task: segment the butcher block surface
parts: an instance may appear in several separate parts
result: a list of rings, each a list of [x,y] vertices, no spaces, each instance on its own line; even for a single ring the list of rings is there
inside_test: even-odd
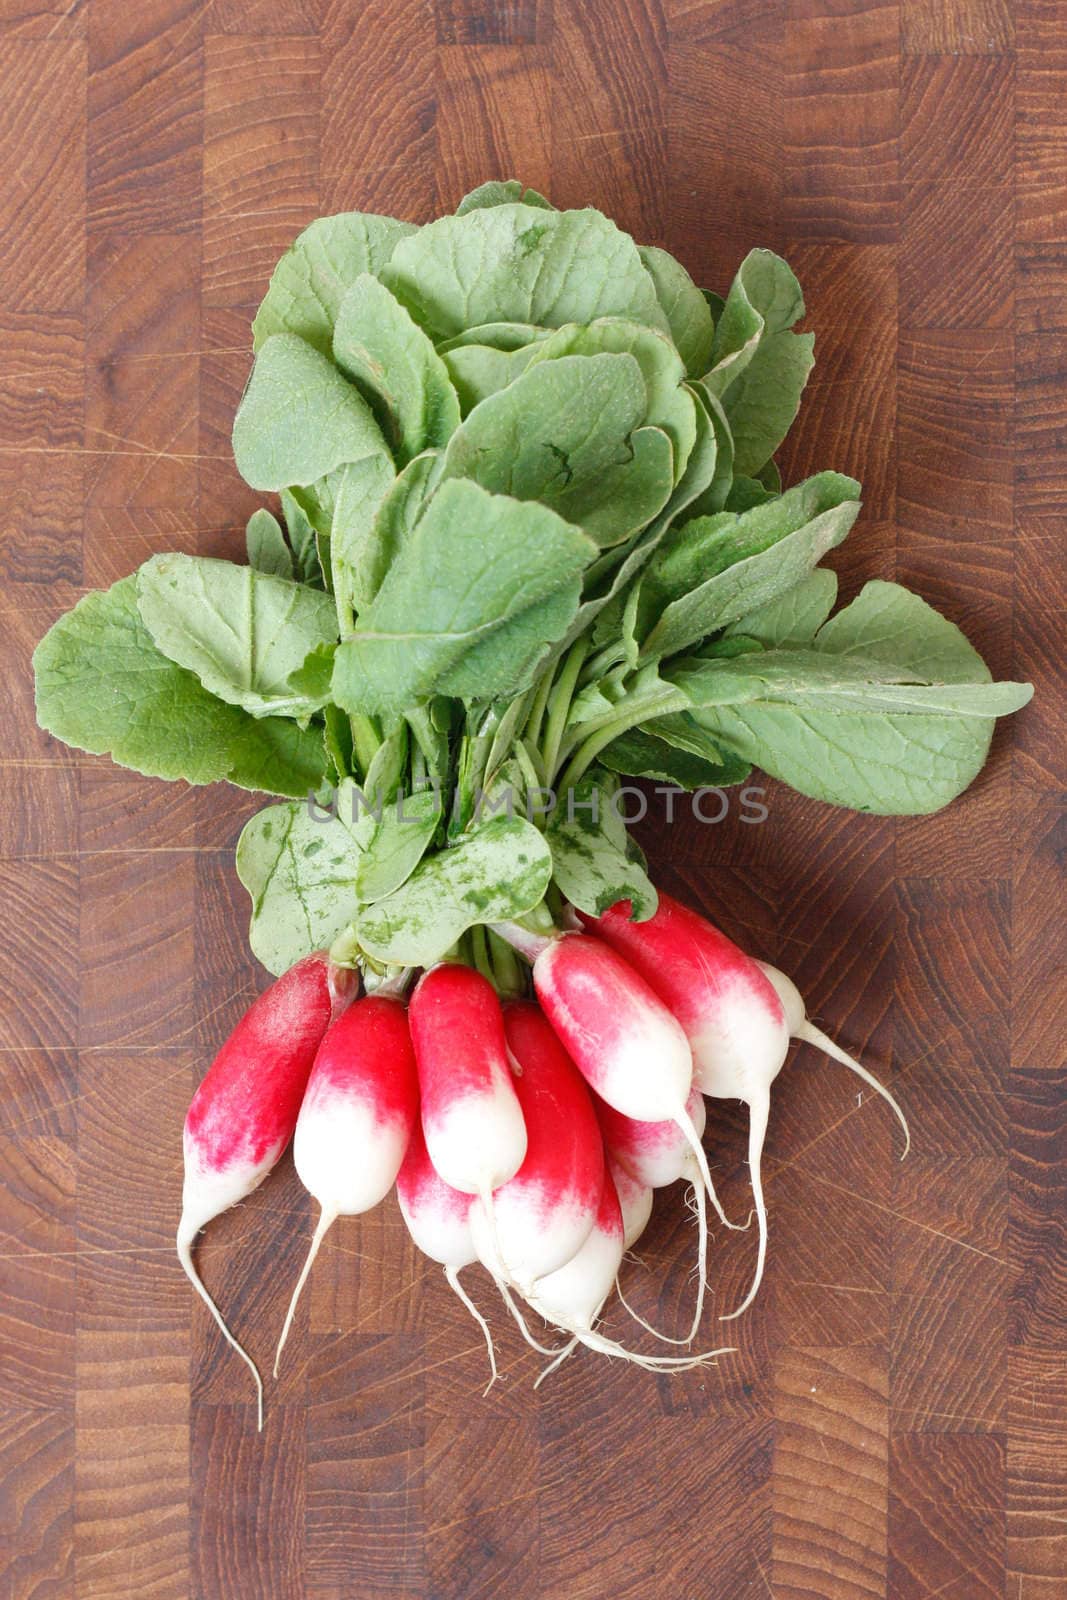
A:
[[[291,0],[0,0],[0,1072],[0,1600],[976,1600],[1059,1600],[1067,1591],[1067,1084],[1059,961],[1061,559],[1067,474],[1067,13],[1055,0]],[[184,1281],[174,1254],[183,1113],[199,1076],[264,979],[246,949],[247,906],[231,853],[254,796],[151,782],[60,746],[34,727],[29,654],[46,627],[86,589],[108,585],[157,550],[237,557],[255,496],[236,477],[228,432],[249,366],[249,321],[278,255],[315,214],[361,207],[424,221],[483,179],[514,174],[566,206],[594,203],[721,291],[754,244],[785,253],[804,286],[818,363],[781,463],[787,481],[830,466],[864,480],[864,512],[835,564],[848,598],[870,577],[903,580],[967,629],[997,675],[1035,679],[1036,701],[997,729],[988,770],[946,813],[897,821],[840,812],[765,783],[766,822],[666,823],[661,796],[638,829],[660,881],[798,980],[818,1021],[894,1085],[914,1132],[907,1161],[887,1107],[811,1048],[796,1050],[776,1089],[765,1165],[772,1249],[761,1297],[739,1323],[718,1323],[748,1282],[755,1239],[715,1231],[706,1340],[738,1345],[715,1368],[670,1379],[579,1352],[535,1395],[538,1365],[474,1272],[469,1285],[497,1326],[501,1380],[487,1396],[483,1339],[435,1266],[415,1255],[393,1202],[327,1238],[258,1436],[250,1382]],[[239,1335],[266,1367],[311,1228],[310,1206],[288,1163],[251,1200],[212,1227],[200,1253],[206,1278]],[[627,1283],[642,1314],[680,1332],[692,1306],[695,1233],[680,1189],[664,1193]],[[724,1104],[709,1116],[708,1152],[730,1214],[748,1209],[744,1111]]]

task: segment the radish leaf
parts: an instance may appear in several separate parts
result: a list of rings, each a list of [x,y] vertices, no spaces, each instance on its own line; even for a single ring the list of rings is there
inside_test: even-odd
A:
[[[564,634],[578,604],[581,572],[596,550],[589,540],[547,508],[494,495],[465,480],[442,484],[398,553],[376,597],[361,616],[357,628],[337,649],[333,698],[345,709],[372,713],[401,712],[438,694],[483,699],[515,694],[524,687],[546,646]]]
[[[427,336],[395,298],[374,276],[360,275],[350,287],[339,309],[333,340],[333,359],[347,378],[356,385],[371,403],[402,465],[427,447],[443,446],[460,422],[459,402],[445,365]]]
[[[292,581],[220,560],[172,554],[154,557],[141,567],[136,580],[141,617],[158,649],[171,660],[196,674],[208,692],[257,716],[277,714],[303,717],[316,708],[316,704],[293,692],[288,681],[314,649],[336,641],[335,609],[328,595]]]
[[[360,912],[355,926],[360,945],[376,960],[415,966],[428,966],[441,959],[469,927],[482,923],[510,920],[532,909],[542,899],[552,874],[552,856],[544,837],[524,818],[499,816],[464,836],[455,846],[426,859],[399,890]]]
[[[548,200],[537,191],[523,186],[519,180],[488,181],[466,194],[456,209],[456,215],[463,215],[473,210],[511,203],[518,203],[537,208],[549,210],[555,209]]]
[[[597,776],[588,773],[567,796],[561,796],[545,831],[552,853],[554,879],[565,898],[585,913],[597,917],[621,899],[631,899],[638,921],[653,915],[657,905],[657,893],[646,872],[640,850],[630,838],[624,821],[612,803],[619,786],[611,774],[601,773]]]
[[[674,654],[788,591],[847,536],[859,511],[859,484],[836,473],[822,473],[780,496],[739,515],[727,512],[687,522],[662,544],[642,580],[636,633],[645,639],[642,654],[645,659]]]
[[[669,332],[652,282],[631,239],[597,210],[544,211],[519,204],[503,204],[438,219],[399,241],[380,277],[432,337],[447,339],[479,323],[508,321],[555,327],[607,315],[627,316]]]
[[[440,799],[429,790],[391,804],[370,779],[365,791],[347,779],[336,790],[333,812],[311,811],[305,802],[269,807],[248,820],[237,848],[237,871],[253,902],[250,940],[255,955],[274,973],[282,972],[303,956],[332,943],[352,922],[362,901],[391,895],[409,877],[431,842],[440,817]]]
[[[260,572],[284,578],[292,579],[294,575],[293,555],[277,520],[267,509],[259,509],[251,516],[246,527],[246,543],[249,565]]]
[[[684,384],[685,370],[679,355],[666,337],[655,330],[623,318],[601,318],[585,327],[573,324],[556,331],[533,347],[530,358],[530,366],[572,355],[592,357],[602,354],[629,354],[636,360],[641,370],[646,392],[643,423],[663,429],[673,446],[675,479],[681,476],[693,447],[696,432],[695,401],[691,390]]]
[[[668,675],[690,698],[699,720],[719,744],[807,794],[833,803],[885,814],[910,814],[940,809],[972,781],[985,760],[995,717],[1019,709],[1031,697],[1030,685],[991,682],[988,669],[958,629],[916,596],[894,584],[871,582],[852,604],[820,628],[809,649],[772,650],[727,661],[706,663]]]
[[[253,347],[257,352],[270,336],[280,333],[294,333],[325,355],[331,354],[334,321],[348,287],[363,273],[379,274],[400,239],[416,231],[413,225],[392,218],[362,213],[344,213],[318,219],[302,232],[280,261],[253,323]]]
[[[655,286],[657,297],[667,319],[671,336],[688,374],[696,379],[708,369],[714,336],[714,322],[709,304],[680,262],[663,249],[652,246],[638,246],[639,255]]]
[[[647,524],[664,507],[673,489],[673,453],[669,439],[660,429],[642,426],[647,410],[647,390],[639,363],[626,352],[532,362],[523,374],[474,409],[451,438],[444,459],[444,476],[469,478],[490,491],[524,501],[538,501],[581,528],[602,547],[616,545]]]
[[[388,455],[385,441],[370,409],[358,390],[340,374],[330,360],[293,335],[281,334],[268,339],[261,348],[233,425],[233,448],[239,473],[253,489],[273,490],[312,485],[336,469],[369,456]]]
[[[240,787],[290,795],[303,794],[319,785],[326,767],[320,734],[278,717],[255,718],[211,695],[194,676],[158,651],[137,609],[137,576],[129,576],[105,591],[90,592],[52,627],[34,652],[38,717],[42,727],[75,748],[110,756],[119,764],[149,775],[201,784],[225,779]]]

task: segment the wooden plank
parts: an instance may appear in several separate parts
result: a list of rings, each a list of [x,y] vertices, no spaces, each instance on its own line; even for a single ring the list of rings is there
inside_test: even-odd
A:
[[[3,1564],[4,1600],[29,1600],[35,1596],[72,1594],[75,1518],[74,1495],[74,1432],[73,1409],[57,1410],[15,1406],[5,1402],[0,1404],[0,1553]]]
[[[734,272],[749,247],[779,248],[783,237],[782,202],[784,190],[780,119],[784,87],[782,48],[782,5],[734,6],[715,4],[668,6],[666,213],[667,246],[683,260],[698,282],[725,295]],[[722,127],[730,127],[730,160],[722,161]]]
[[[834,1600],[861,1593],[885,1594],[888,1528],[889,1446],[885,1359],[880,1349],[860,1347],[846,1350],[787,1349],[776,1362],[776,1413],[772,1593],[781,1600],[800,1600],[814,1594]]]
[[[200,325],[199,294],[200,249],[195,236],[142,234],[134,237],[97,236],[90,252],[87,330],[86,446],[90,453],[87,493],[93,508],[179,505],[194,516],[197,499],[197,431]]]
[[[901,43],[904,54],[942,54],[980,56],[1010,53],[1014,40],[1014,8],[1009,0],[903,0]]]
[[[1062,1287],[1067,1278],[1067,1229],[1064,1224],[1064,1176],[1067,1151],[1067,1072],[1028,1068],[1014,1072],[1010,1080],[1011,1180],[1008,1248],[1013,1270],[1009,1321],[1011,1393],[1007,1462],[1008,1584],[1047,1600],[1061,1581],[1067,1554],[1062,1508],[1067,1490],[1067,1408],[1063,1405]]]
[[[222,1404],[200,1405],[195,1412],[191,1444],[192,1480],[191,1511],[198,1534],[191,1548],[192,1580],[190,1594],[197,1600],[230,1600],[233,1572],[240,1572],[245,1593],[253,1600],[304,1600],[304,1404],[275,1406],[271,1416],[272,1448],[265,1452],[254,1426],[248,1428],[246,1407]]]
[[[490,177],[514,177],[545,194],[552,189],[551,153],[552,131],[550,57],[544,49],[510,44],[443,46],[437,53],[437,97],[436,118],[438,207],[452,210],[463,195]]]
[[[89,54],[88,111],[88,220],[91,231],[102,233],[195,233],[199,232],[203,129],[202,96],[204,7],[199,0],[149,0],[132,8],[121,0],[95,0],[87,9]]]
[[[438,1600],[704,1597],[824,1600],[1060,1600],[1066,1568],[1064,1321],[1062,842],[1062,585],[1055,562],[1063,534],[1067,59],[1061,0],[385,0],[91,0],[0,0],[0,341],[0,723],[0,1600],[172,1600]],[[534,1396],[538,1368],[480,1271],[465,1276],[494,1325],[502,1379],[487,1396],[483,1338],[434,1265],[417,1255],[393,1203],[334,1228],[317,1263],[259,1436],[249,1378],[182,1277],[173,1253],[183,1111],[193,1086],[265,977],[247,951],[248,901],[231,865],[236,836],[263,796],[156,784],[60,745],[34,727],[30,654],[45,628],[88,587],[108,585],[160,549],[239,558],[246,516],[263,501],[236,476],[229,431],[250,363],[249,319],[277,256],[310,216],[351,206],[425,219],[486,177],[516,174],[564,205],[601,204],[639,238],[667,243],[702,282],[723,290],[750,247],[781,249],[800,276],[818,362],[780,464],[789,482],[830,466],[862,479],[865,508],[834,564],[847,600],[872,576],[906,582],[967,631],[996,673],[1036,679],[1035,704],[996,729],[989,766],[967,795],[936,817],[892,820],[833,812],[754,774],[767,817],[755,824],[736,789],[715,824],[655,793],[637,829],[658,880],[795,975],[817,1021],[895,1087],[913,1128],[909,1161],[887,1107],[815,1049],[795,1047],[776,1087],[764,1166],[772,1246],[762,1296],[739,1324],[716,1321],[748,1287],[755,1237],[715,1230],[706,1343],[728,1330],[737,1352],[690,1374],[658,1379],[580,1351]],[[199,1246],[206,1282],[266,1368],[315,1212],[287,1159],[260,1192],[212,1225]],[[681,1185],[661,1195],[625,1287],[640,1314],[673,1334],[692,1307],[693,1224]],[[750,1205],[744,1107],[712,1106],[707,1146],[730,1215]],[[607,1325],[621,1339],[649,1339],[618,1309]]]
[[[490,45],[523,46],[545,42],[551,33],[554,0],[513,0],[501,5],[497,0],[435,0],[437,44],[447,46]]]
[[[318,1600],[337,1600],[356,1591],[366,1595],[425,1593],[422,1495],[425,1424],[422,1337],[356,1335],[348,1333],[318,1340],[309,1369],[310,1392],[307,1410],[307,1594]]]
[[[1004,1442],[1002,1438],[934,1437],[907,1433],[893,1439],[891,1457],[894,1483],[890,1513],[890,1592],[901,1600],[916,1600],[934,1593],[958,1593],[979,1600],[999,1600],[1003,1594],[1004,1532],[1003,1498]]]
[[[861,577],[892,576],[892,556],[897,536],[898,442],[895,424],[898,395],[898,310],[896,252],[883,245],[827,244],[789,241],[785,252],[804,290],[806,313],[803,326],[814,331],[816,364],[804,393],[799,417],[778,455],[785,482],[795,482],[824,467],[851,474],[862,483],[864,512],[856,529],[830,562],[850,589]]]
[[[436,32],[433,8],[421,0],[370,0],[356,12],[343,0],[326,0],[321,39],[323,51],[321,143],[321,202],[325,213],[362,208],[425,222],[431,216],[435,200],[434,147],[434,69]]]
[[[1067,83],[1067,54],[1060,6],[1053,0],[1030,0],[1014,8],[1016,25],[1016,177],[1018,242],[1026,244],[1063,243],[1067,237],[1067,144],[1064,137],[1065,121],[1063,84]]]
[[[957,57],[906,61],[902,76],[901,174],[904,185],[901,243],[901,317],[909,328],[979,328],[986,336],[991,328],[1010,326],[1013,283],[1012,235],[1014,219],[1014,68],[1011,59]]]
[[[645,242],[664,243],[666,224],[666,141],[665,137],[666,39],[661,12],[654,0],[620,0],[610,28],[603,28],[583,0],[553,0],[552,56],[554,79],[552,107],[553,145],[552,195],[557,206],[596,204]]]
[[[1005,1159],[979,1156],[931,1157],[918,1153],[899,1169],[894,1207],[910,1225],[896,1231],[893,1254],[893,1326],[891,1356],[891,1402],[894,1433],[993,1433],[1003,1428],[1007,1375],[1005,1303],[1011,1277],[1004,1239],[1007,1218]],[[929,1362],[930,1349],[938,1350],[936,1365]]]
[[[1067,1413],[1067,1371],[1060,1351],[1033,1349],[1021,1344],[1008,1352],[1011,1384],[1009,1429],[1006,1444],[1006,1481],[1008,1594],[1013,1587],[1042,1600],[1050,1600],[1067,1566],[1067,1532],[1062,1517],[1067,1478],[1064,1461],[1064,1418]]]
[[[0,302],[6,311],[61,312],[81,314],[86,206],[86,54],[83,42],[0,36],[0,74],[6,87],[0,112],[0,135],[6,155],[0,185]],[[28,184],[26,174],[32,170],[37,181]]]
[[[202,297],[205,305],[255,307],[264,294],[275,263],[318,210],[319,117],[318,106],[320,51],[317,39],[306,37],[220,35],[208,38],[205,47]]]
[[[0,1048],[16,1050],[71,1045],[77,1042],[79,967],[78,955],[79,881],[77,862],[66,856],[30,862],[0,862],[0,894],[17,904],[34,906],[33,921],[6,924],[2,936],[3,960],[0,964]],[[42,970],[50,973],[48,986],[36,981]]]
[[[181,852],[118,851],[113,854],[88,855],[82,862],[80,875],[81,937],[87,942],[82,964],[83,988],[78,1030],[82,1047],[107,1048],[173,1044],[185,1037],[193,1022],[192,926],[188,915],[194,881],[193,858]]]
[[[840,240],[863,244],[894,243],[898,238],[899,172],[899,7],[888,0],[864,0],[859,6],[835,0],[802,0],[790,7],[784,31],[784,56],[787,77],[785,146],[790,170],[784,204],[789,235],[807,239]]]

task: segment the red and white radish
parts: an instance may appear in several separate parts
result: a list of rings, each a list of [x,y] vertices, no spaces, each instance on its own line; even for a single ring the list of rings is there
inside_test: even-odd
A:
[[[516,1175],[527,1153],[527,1132],[513,1081],[499,999],[490,982],[473,968],[446,962],[425,973],[411,997],[409,1019],[417,1063],[423,1129],[432,1165],[449,1186],[487,1201],[493,1190]]]
[[[638,1121],[624,1116],[599,1099],[596,1108],[606,1147],[614,1161],[650,1191],[686,1179],[693,1184],[698,1225],[698,1293],[690,1332],[686,1339],[672,1339],[653,1328],[629,1306],[620,1287],[620,1299],[632,1316],[652,1333],[670,1343],[690,1343],[695,1338],[703,1312],[707,1281],[708,1230],[704,1187],[690,1144],[677,1124],[666,1121],[656,1122]],[[706,1106],[699,1090],[694,1085],[686,1106],[698,1135],[702,1138],[706,1123]]]
[[[491,1369],[491,1383],[497,1376],[494,1347],[488,1324],[460,1283],[459,1272],[478,1261],[470,1224],[470,1212],[474,1197],[447,1185],[433,1166],[421,1126],[416,1120],[404,1160],[396,1179],[397,1196],[401,1212],[414,1243],[423,1253],[443,1266],[447,1282],[481,1329],[486,1341]]]
[[[360,999],[328,1029],[317,1052],[298,1117],[293,1142],[294,1164],[303,1184],[320,1205],[320,1215],[303,1269],[293,1293],[275,1355],[275,1376],[300,1295],[327,1230],[338,1216],[361,1215],[382,1202],[395,1183],[418,1116],[418,1082],[404,1003],[398,999],[377,995]]]
[[[690,1143],[677,1123],[670,1121],[640,1121],[623,1115],[598,1097],[595,1107],[605,1145],[610,1155],[643,1184],[653,1189],[667,1187],[683,1178],[693,1179],[695,1164]],[[694,1086],[685,1105],[698,1135],[702,1137],[706,1126],[706,1106],[699,1090]]]
[[[642,1183],[608,1153],[608,1167],[619,1201],[623,1221],[624,1251],[628,1251],[643,1235],[651,1216],[654,1197],[653,1189]]]
[[[249,1367],[256,1383],[258,1419],[262,1428],[262,1383],[255,1363],[231,1333],[196,1270],[191,1249],[197,1234],[207,1223],[252,1193],[276,1164],[292,1136],[315,1054],[330,1024],[356,993],[358,975],[333,966],[323,951],[300,960],[257,998],[224,1044],[195,1093],[185,1121],[183,1140],[185,1170],[182,1213],[177,1233],[177,1253],[188,1278],[209,1309],[227,1341]]]
[[[684,1031],[647,982],[605,942],[586,934],[569,932],[542,943],[533,965],[534,986],[548,1019],[586,1080],[602,1099],[626,1116],[639,1121],[670,1121],[679,1127],[691,1148],[708,1195],[723,1223],[730,1227],[712,1183],[700,1139],[687,1106],[693,1083],[693,1059]]]
[[[576,1254],[591,1231],[600,1203],[604,1172],[604,1146],[589,1091],[549,1024],[534,1003],[518,1001],[504,1005],[505,1036],[512,1063],[513,1083],[527,1131],[527,1154],[516,1175],[493,1192],[491,1216],[479,1198],[471,1207],[472,1232],[479,1257],[491,1272],[525,1293],[535,1281],[561,1267]]]
[[[552,1365],[541,1376],[542,1380],[567,1356],[575,1341],[599,1352],[619,1357],[651,1371],[686,1369],[709,1362],[725,1351],[714,1351],[686,1357],[648,1356],[631,1351],[597,1331],[594,1325],[617,1280],[625,1248],[625,1234],[621,1206],[610,1170],[605,1170],[599,1206],[593,1228],[578,1253],[555,1272],[539,1280],[525,1299],[544,1320],[572,1334],[572,1342],[557,1354]]]
[[[630,920],[630,901],[621,901],[598,919],[582,916],[582,921],[609,944],[637,970],[682,1025],[692,1050],[695,1080],[702,1092],[716,1098],[747,1098],[735,1086],[748,1069],[762,1078],[776,1076],[788,1054],[789,1034],[781,1001],[755,961],[703,918],[660,891],[656,913],[642,923]]]
[[[761,1283],[767,1251],[767,1217],[761,1177],[761,1162],[770,1108],[770,1090],[785,1061],[792,1031],[783,999],[769,972],[706,920],[661,892],[655,916],[640,923],[630,920],[630,902],[623,900],[598,919],[581,918],[632,963],[681,1022],[692,1046],[697,1082],[709,1097],[742,1100],[749,1108],[748,1162],[759,1231],[756,1271],[748,1294],[726,1320],[740,1315],[753,1301]],[[794,1021],[805,1018],[803,1004],[794,988]],[[864,1080],[875,1082],[863,1067],[845,1058]]]

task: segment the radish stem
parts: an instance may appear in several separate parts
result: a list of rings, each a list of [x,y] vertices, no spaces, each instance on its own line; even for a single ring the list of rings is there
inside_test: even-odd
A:
[[[564,660],[548,703],[548,718],[542,750],[543,764],[547,782],[552,783],[576,685],[589,648],[589,640],[583,636],[572,645]]]

